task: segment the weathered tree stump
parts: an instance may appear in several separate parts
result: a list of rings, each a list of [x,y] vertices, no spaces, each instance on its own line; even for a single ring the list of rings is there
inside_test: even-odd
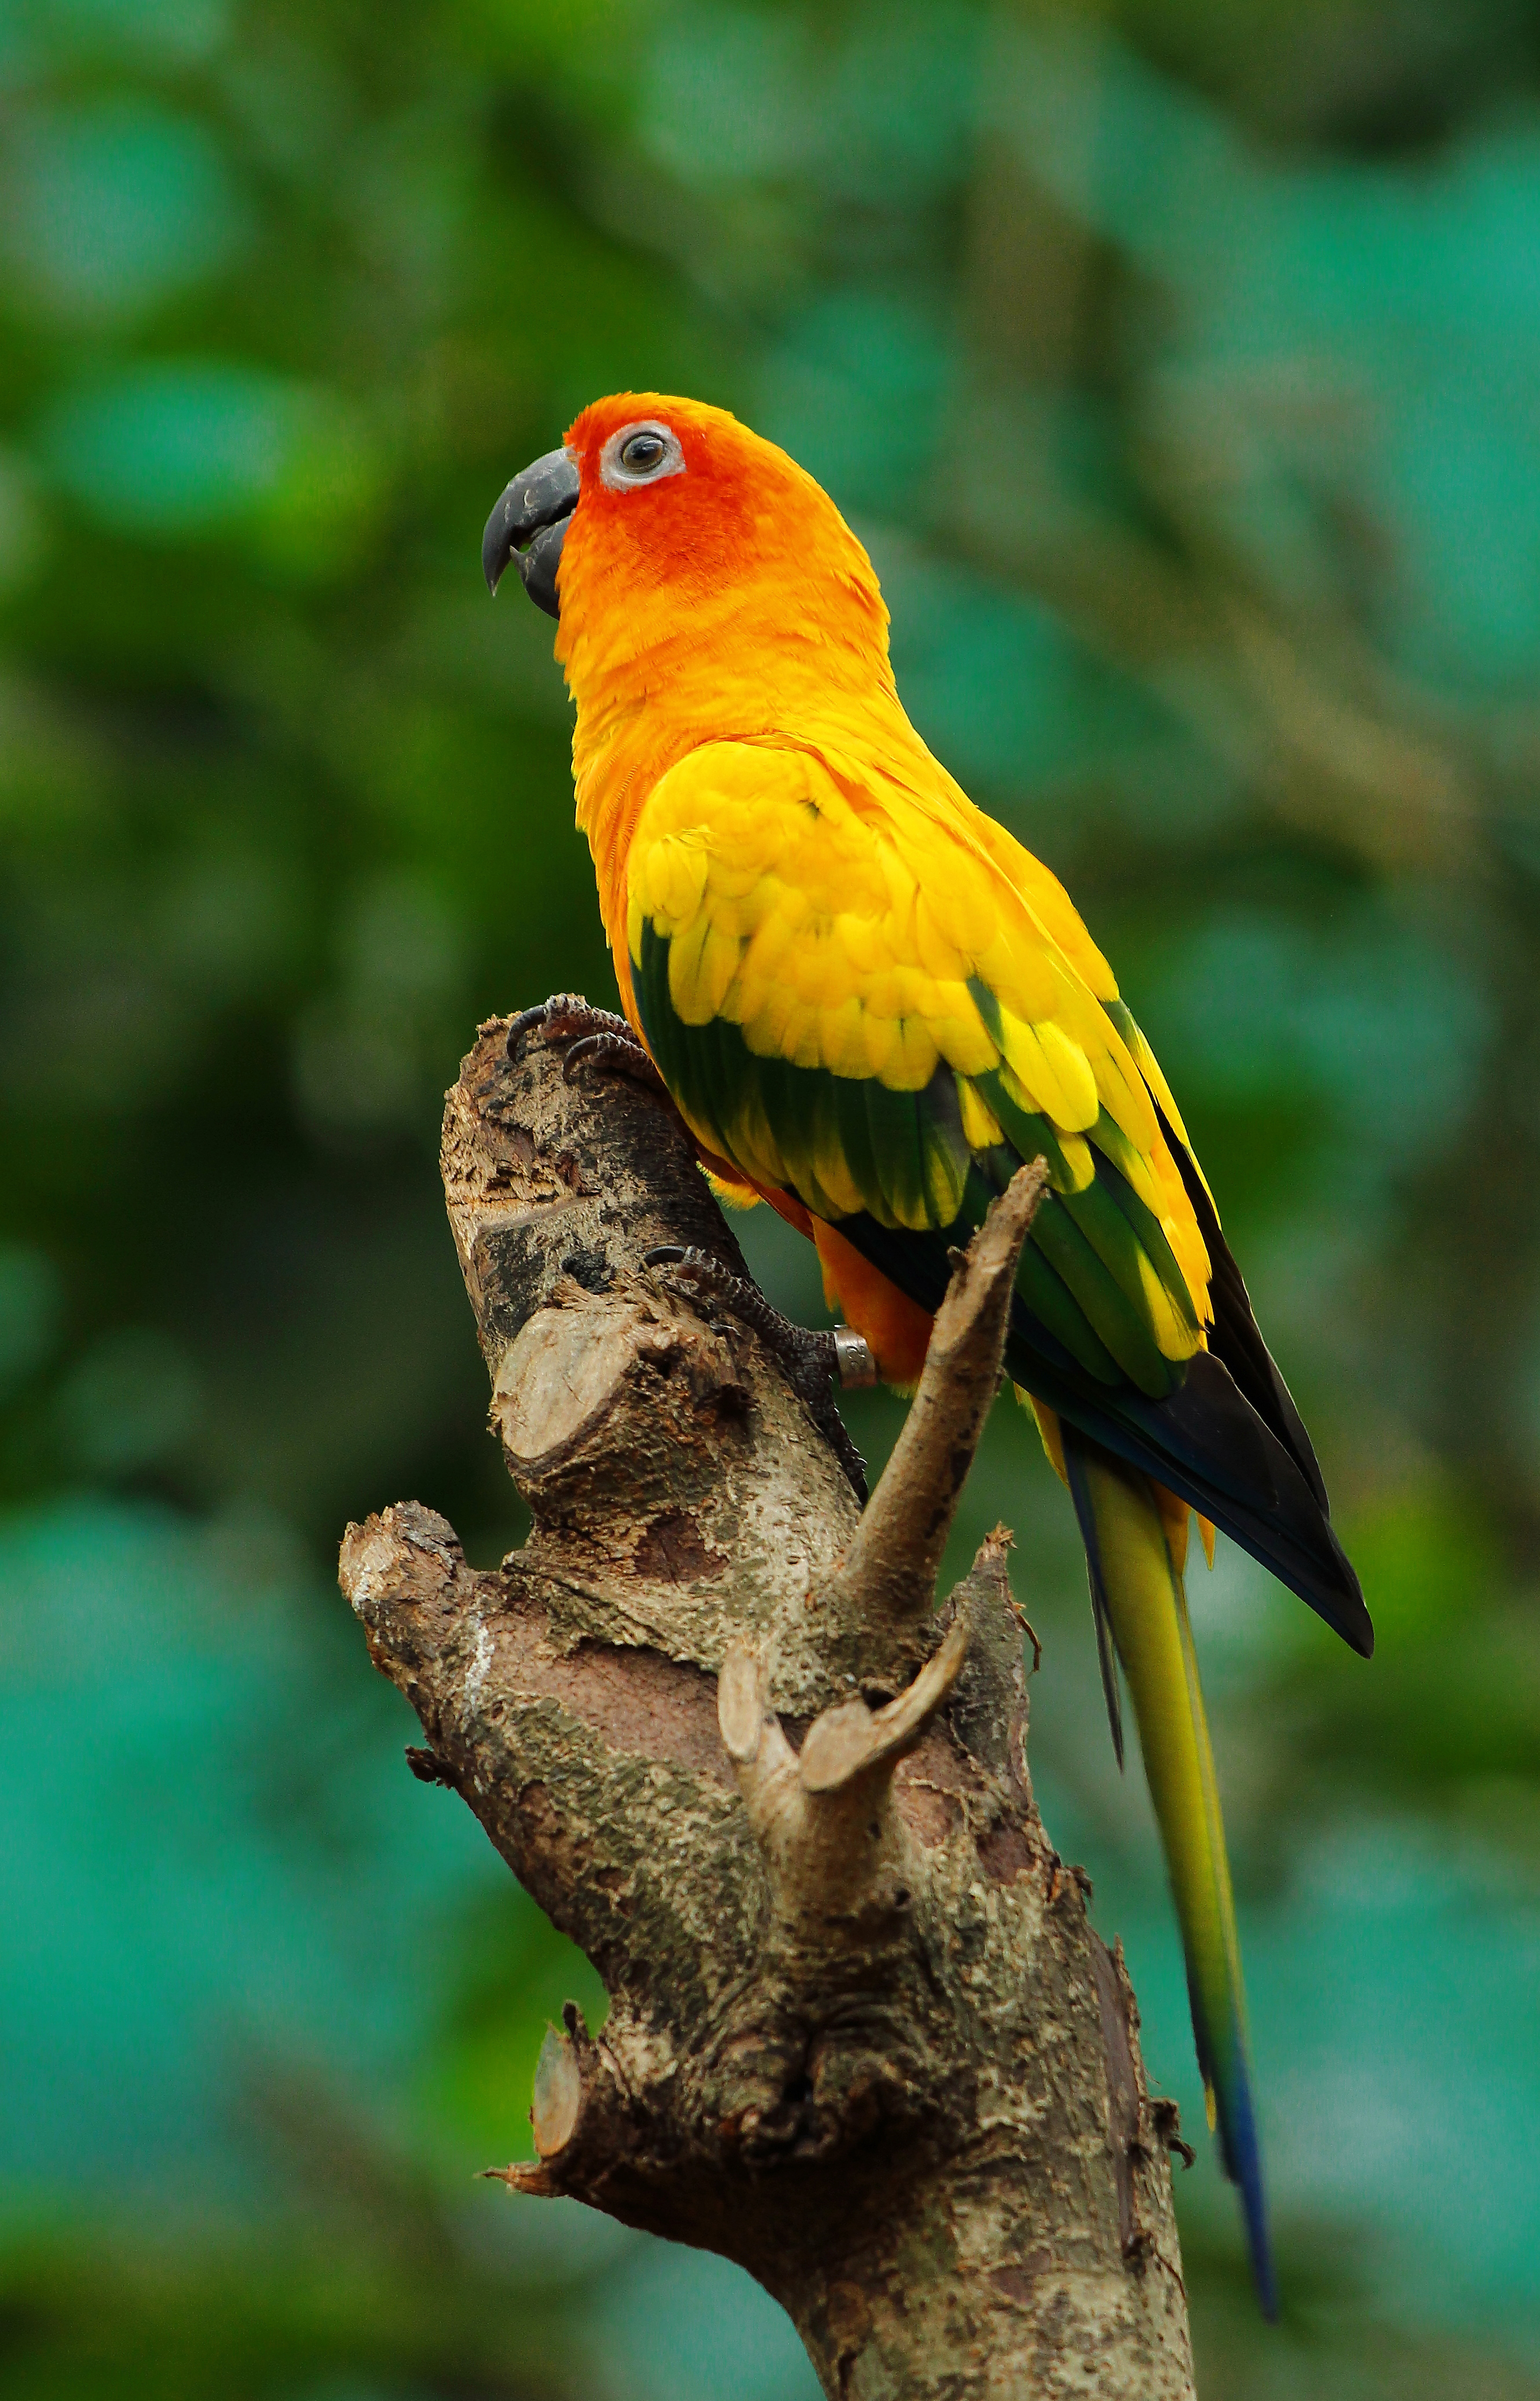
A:
[[[473,1571],[446,1520],[410,1502],[347,1530],[340,1577],[378,1666],[410,1699],[428,1738],[413,1765],[458,1789],[521,1882],[596,1963],[612,2002],[597,2036],[571,2007],[545,2044],[532,2106],[537,2161],[501,2172],[523,2192],[572,2195],[624,2221],[740,2261],[791,2312],[829,2394],[899,2401],[1067,2395],[1174,2401],[1194,2389],[1167,2155],[1176,2114],[1147,2094],[1127,1974],[1088,1925],[1084,1880],[1048,1842],[1028,1784],[1023,1642],[999,1530],[939,1612],[934,1584],[958,1495],[998,1380],[1008,1293],[1039,1187],[1024,1170],[957,1265],[904,1435],[863,1515],[832,1448],[757,1335],[642,1263],[652,1248],[687,1242],[745,1270],[678,1118],[652,1093],[585,1068],[565,1080],[561,1045],[535,1036],[513,1064],[498,1021],[484,1026],[446,1108],[443,1167],[450,1219],[492,1384],[491,1419],[534,1527],[496,1572]]]

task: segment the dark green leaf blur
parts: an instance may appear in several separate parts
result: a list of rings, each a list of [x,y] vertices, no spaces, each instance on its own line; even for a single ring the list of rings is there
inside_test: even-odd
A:
[[[1003,1516],[1045,1658],[1033,1690],[1033,1764],[1051,1832],[1095,1878],[1098,1923],[1128,1947],[1152,2077],[1179,2101],[1201,2156],[1179,2195],[1204,2401],[1536,2401],[1540,2352],[1540,20],[1525,0],[820,0],[804,7],[696,0],[6,0],[0,10],[0,2385],[22,2401],[808,2401],[814,2386],[785,2319],[738,2271],[473,2178],[529,2147],[528,2092],[544,2022],[598,1981],[516,1888],[457,1800],[407,1775],[412,1721],[371,1669],[331,1580],[342,1523],[409,1495],[446,1510],[484,1561],[519,1539],[435,1178],[439,1099],[479,1018],[569,987],[612,993],[568,778],[569,716],[544,617],[481,584],[479,531],[501,486],[600,392],[654,387],[724,403],[795,452],[851,515],[885,579],[901,691],[933,748],[1068,883],[1175,1083],[1274,1348],[1312,1425],[1381,1636],[1367,1667],[1232,1549],[1191,1585],[1235,1856],[1286,2307],[1272,2333],[1252,2312],[1232,2201],[1208,2157],[1177,1951],[1140,1777],[1112,1767],[1070,1515],[1022,1416],[1001,1406],[968,1494],[957,1555]],[[756,1217],[746,1239],[777,1299],[818,1313],[811,1259]],[[880,1456],[898,1406],[852,1413]]]

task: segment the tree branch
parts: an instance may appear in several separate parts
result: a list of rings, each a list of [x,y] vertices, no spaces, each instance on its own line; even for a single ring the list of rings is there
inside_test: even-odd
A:
[[[446,1108],[444,1168],[450,1218],[492,1383],[492,1421],[534,1521],[529,1542],[494,1571],[472,1570],[446,1521],[410,1502],[347,1530],[341,1580],[378,1665],[409,1698],[426,1731],[416,1771],[456,1787],[529,1891],[596,1962],[612,2001],[597,2035],[571,2006],[547,2038],[532,2096],[536,2161],[496,2172],[525,2192],[574,2195],[626,2221],[736,2258],[790,2310],[829,2394],[932,2401],[1069,2394],[1180,2401],[1193,2389],[1166,2150],[1176,2126],[1147,2095],[1127,1977],[1087,1924],[1083,1878],[1063,1867],[1042,1831],[1026,1776],[1026,1683],[1001,1530],[939,1614],[931,1613],[944,1538],[996,1385],[1014,1266],[1041,1186],[1024,1171],[957,1265],[907,1428],[863,1519],[834,1451],[752,1328],[702,1316],[643,1263],[649,1249],[687,1243],[745,1272],[676,1115],[656,1095],[583,1068],[564,1081],[560,1023],[509,1065],[502,1021],[485,1027]]]

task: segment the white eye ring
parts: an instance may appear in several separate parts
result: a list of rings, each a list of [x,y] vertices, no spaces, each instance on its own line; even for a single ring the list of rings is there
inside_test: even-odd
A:
[[[685,461],[680,441],[669,426],[658,420],[639,420],[619,429],[605,444],[600,455],[600,477],[605,486],[615,490],[630,490],[685,472]],[[663,446],[646,464],[631,466],[623,456],[626,448],[639,435],[652,437]]]

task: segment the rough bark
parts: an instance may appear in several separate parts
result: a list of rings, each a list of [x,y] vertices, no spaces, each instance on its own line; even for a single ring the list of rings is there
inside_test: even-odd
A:
[[[529,1543],[494,1571],[472,1571],[446,1520],[411,1502],[347,1530],[340,1573],[377,1664],[413,1703],[428,1739],[413,1764],[458,1789],[519,1879],[597,1964],[612,2003],[597,2036],[571,2007],[547,2038],[531,2106],[537,2161],[501,2172],[526,2193],[575,2195],[628,2224],[721,2252],[743,2264],[791,2313],[827,2393],[861,2401],[1053,2395],[1176,2401],[1193,2386],[1167,2155],[1175,2113],[1147,2094],[1128,1977],[1088,1924],[1086,1880],[1048,1842],[1028,1783],[1023,1640],[999,1530],[939,1612],[935,1572],[998,1371],[1010,1283],[1038,1191],[1024,1171],[957,1266],[908,1429],[862,1517],[832,1451],[759,1337],[641,1263],[650,1248],[682,1242],[744,1269],[677,1118],[654,1095],[585,1069],[565,1081],[560,1048],[536,1037],[511,1065],[498,1021],[484,1027],[447,1106],[443,1166],[451,1223],[492,1384],[492,1421],[534,1522]]]

